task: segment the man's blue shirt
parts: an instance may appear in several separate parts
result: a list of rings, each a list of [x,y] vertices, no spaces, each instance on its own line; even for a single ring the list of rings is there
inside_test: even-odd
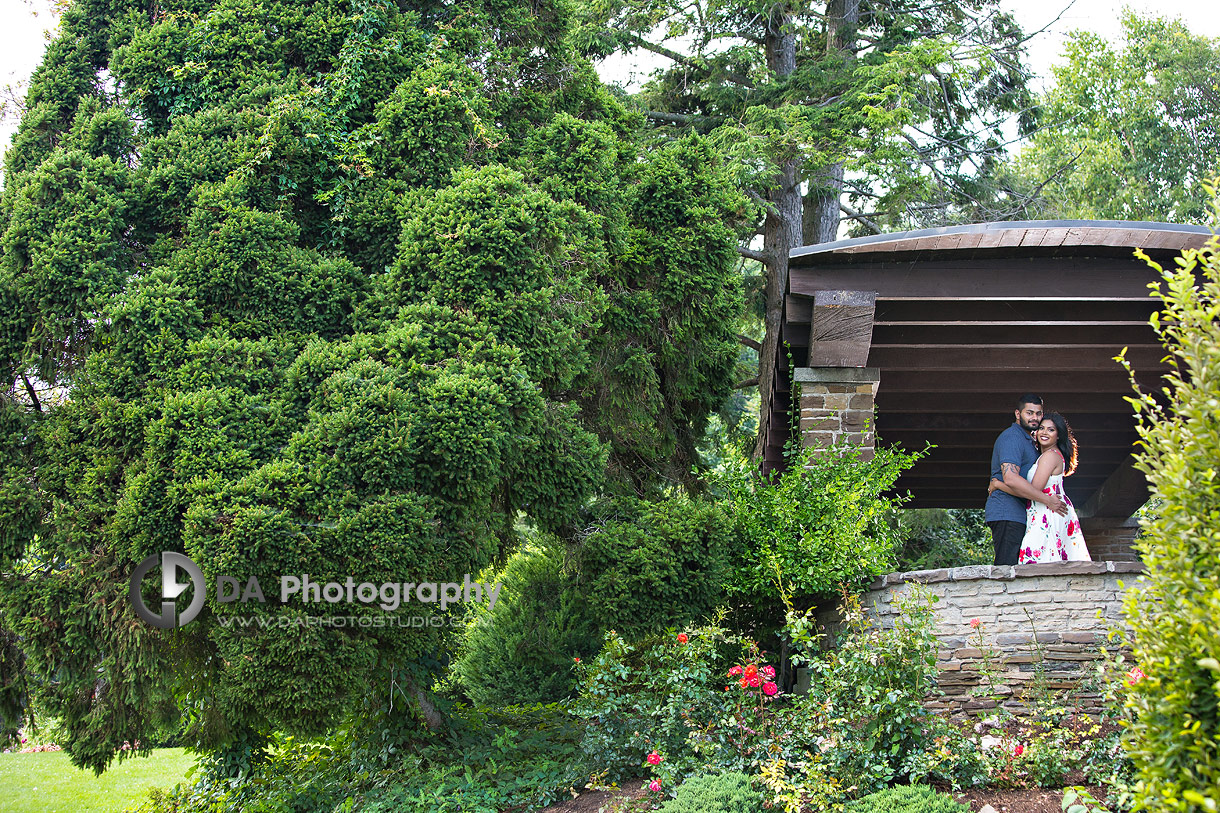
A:
[[[994,444],[991,462],[991,477],[1003,480],[1001,463],[1015,463],[1022,474],[1037,460],[1037,453],[1027,431],[1016,422],[1002,432]],[[1001,521],[1026,522],[1026,501],[999,490],[995,490],[986,501],[985,522]]]

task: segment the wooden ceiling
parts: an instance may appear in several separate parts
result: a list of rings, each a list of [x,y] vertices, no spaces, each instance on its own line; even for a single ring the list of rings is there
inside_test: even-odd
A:
[[[866,366],[880,370],[877,427],[880,442],[917,450],[932,442],[936,448],[898,481],[897,491],[913,493],[910,507],[983,507],[992,445],[998,433],[1012,422],[1015,397],[1028,390],[1042,395],[1047,409],[1061,412],[1072,425],[1080,445],[1080,466],[1067,481],[1068,493],[1083,516],[1130,516],[1147,498],[1143,478],[1129,464],[1136,437],[1131,407],[1123,398],[1132,392],[1127,374],[1113,359],[1125,346],[1143,387],[1159,390],[1164,353],[1147,321],[1160,302],[1147,289],[1159,276],[1132,253],[1139,247],[1165,266],[1183,249],[1201,247],[1212,234],[1204,227],[1108,221],[1029,221],[992,223],[867,237],[805,247],[792,251],[782,334],[797,367],[809,366],[814,295],[827,290],[876,294]],[[774,383],[765,469],[782,467],[782,447],[789,438],[790,376],[785,358]]]

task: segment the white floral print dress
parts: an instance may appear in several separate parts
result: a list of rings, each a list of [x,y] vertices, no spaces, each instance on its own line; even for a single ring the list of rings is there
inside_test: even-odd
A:
[[[1041,502],[1032,502],[1027,509],[1027,531],[1020,548],[1018,564],[1026,564],[1061,561],[1091,561],[1075,510],[1063,487],[1064,475],[1057,474],[1050,477],[1043,491],[1057,495],[1068,505],[1067,515],[1056,514]],[[1032,482],[1036,468],[1036,462],[1025,472],[1026,479]]]

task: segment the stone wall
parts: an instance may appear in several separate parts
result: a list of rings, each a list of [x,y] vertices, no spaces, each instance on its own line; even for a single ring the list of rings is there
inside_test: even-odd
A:
[[[980,685],[984,651],[978,647],[971,621],[977,618],[984,645],[998,656],[999,673],[993,694],[1016,714],[1025,711],[1023,697],[1035,676],[1036,665],[1040,660],[1049,689],[1073,689],[1098,657],[1100,647],[1110,647],[1105,634],[1110,627],[1123,625],[1120,581],[1131,584],[1144,569],[1139,562],[1096,561],[1013,566],[975,566],[891,574],[877,580],[862,597],[862,605],[879,626],[892,627],[898,598],[920,583],[937,596],[935,633],[941,645],[938,660],[943,697],[931,700],[928,705],[951,714],[986,714],[998,701],[980,698],[971,692]],[[1098,695],[1076,694],[1079,710],[1094,713],[1101,711]],[[822,614],[822,621],[833,627],[834,615]]]
[[[879,372],[871,368],[798,368],[793,378],[800,391],[800,433],[802,447],[828,447],[835,444],[848,443],[870,450],[874,448],[874,398],[879,382]]]

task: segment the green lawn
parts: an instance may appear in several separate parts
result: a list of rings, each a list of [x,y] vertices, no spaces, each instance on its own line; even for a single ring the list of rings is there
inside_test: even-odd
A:
[[[155,750],[148,758],[134,758],[115,763],[100,777],[72,766],[66,752],[53,752],[0,754],[0,809],[6,813],[115,813],[142,803],[150,786],[168,788],[180,781],[195,759],[179,748]]]

